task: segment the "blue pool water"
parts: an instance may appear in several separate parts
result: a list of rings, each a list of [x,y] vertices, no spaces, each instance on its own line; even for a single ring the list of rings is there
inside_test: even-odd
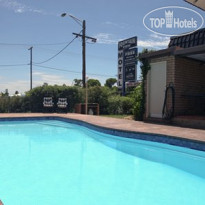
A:
[[[0,122],[0,199],[7,205],[116,205],[204,205],[205,201],[205,154],[204,152],[157,143],[117,137],[101,133],[78,125],[52,120],[41,120],[39,121],[30,121]]]

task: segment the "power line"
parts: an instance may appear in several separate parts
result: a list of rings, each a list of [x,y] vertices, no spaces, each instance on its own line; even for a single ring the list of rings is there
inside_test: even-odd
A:
[[[115,62],[117,61],[116,59],[108,57],[103,57],[98,55],[88,54],[86,55],[92,58],[93,58],[97,59],[95,58],[107,60]],[[74,55],[76,56],[79,55],[77,56],[81,55],[81,52],[75,52],[71,51],[67,50],[69,51],[64,51],[63,54],[70,55]],[[56,50],[48,48],[44,48],[40,47],[42,48],[35,48],[41,50],[42,52],[42,50],[46,52],[47,53],[56,52]],[[95,43],[91,43],[87,42],[85,43],[93,44]]]
[[[37,63],[34,64],[42,64],[47,62],[51,60],[57,56],[67,48],[77,37],[76,35],[67,45],[56,54],[48,59],[44,61]],[[80,31],[80,33],[81,33],[81,32]]]
[[[37,65],[34,64],[34,67],[38,67],[47,68],[48,69],[61,71],[66,72],[74,73],[81,74],[81,72],[70,70],[63,69],[59,68],[55,68],[47,66]],[[108,75],[100,74],[92,73],[88,73],[86,74],[96,76],[109,77],[113,77],[116,75]]]
[[[0,65],[0,67],[8,67],[21,66],[30,65],[28,64],[13,64],[9,65],[7,64],[5,65]]]
[[[76,35],[67,45],[56,54],[48,59],[44,61],[37,63],[34,64],[42,64],[47,62],[51,60],[57,56],[67,48],[77,37]],[[13,66],[19,66],[30,65],[28,64],[14,64],[10,65],[0,65],[2,67],[3,67],[10,66],[8,67]]]
[[[53,70],[61,71],[75,73],[81,73],[81,72],[69,70],[57,68],[55,68],[47,66],[37,65],[34,63],[34,65],[33,63],[34,67],[38,67],[45,68]]]
[[[38,46],[48,46],[61,45],[69,43],[67,42],[52,43],[35,43],[37,44],[33,43],[4,43],[0,42],[0,45],[5,46],[31,46],[29,45]]]
[[[59,45],[68,44],[68,42],[64,42],[52,43],[6,43],[0,42],[0,45],[7,46],[32,46],[30,45],[35,46],[50,46]],[[79,34],[83,31],[81,30]]]
[[[1,72],[3,70],[13,70],[13,68],[0,68]],[[29,69],[24,67],[25,68],[20,67],[22,68],[17,68],[20,69]]]

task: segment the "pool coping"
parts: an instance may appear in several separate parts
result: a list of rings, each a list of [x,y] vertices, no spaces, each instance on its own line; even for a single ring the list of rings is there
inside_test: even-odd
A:
[[[81,115],[76,115],[73,117],[68,115],[62,114],[34,114],[14,115],[10,116],[6,115],[2,116],[0,113],[0,121],[14,121],[19,120],[23,121],[28,120],[58,120],[66,122],[73,123],[87,127],[103,133],[114,135],[127,138],[143,140],[162,143],[167,144],[184,147],[197,150],[204,151],[205,151],[205,141],[201,141],[196,139],[192,139],[183,137],[170,135],[171,134],[154,133],[139,131],[120,129],[114,128],[110,126],[106,127],[93,122],[85,121]],[[125,123],[129,123],[128,119]],[[99,117],[95,119],[100,119]],[[105,117],[101,117],[101,119],[104,118]]]

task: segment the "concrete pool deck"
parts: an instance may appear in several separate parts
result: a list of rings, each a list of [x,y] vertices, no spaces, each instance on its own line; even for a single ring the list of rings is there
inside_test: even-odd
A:
[[[8,113],[4,114],[0,113],[0,118],[14,118],[43,117],[59,117],[71,119],[78,120],[92,124],[98,126],[106,128],[117,129],[115,130],[131,131],[141,133],[147,133],[164,135],[171,136],[179,138],[183,138],[188,139],[205,142],[205,130],[201,129],[184,128],[182,127],[165,125],[149,123],[123,119],[119,119],[107,117],[96,116],[71,113],[63,114],[51,113],[53,114],[45,113]]]

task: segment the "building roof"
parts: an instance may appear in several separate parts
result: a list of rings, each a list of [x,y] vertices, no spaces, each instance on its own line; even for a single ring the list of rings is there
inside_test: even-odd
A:
[[[170,38],[170,41],[167,49],[164,49],[152,52],[140,54],[139,57],[140,59],[147,58],[153,58],[171,55],[185,57],[200,61],[205,62],[205,28],[204,28],[194,32],[194,33],[173,37]]]
[[[198,30],[190,34],[187,34],[174,37],[171,37],[170,40],[168,47],[171,47],[178,46],[182,48],[186,48],[193,47],[201,45],[204,45],[205,43],[205,28]]]
[[[140,59],[147,58],[151,59],[152,58],[161,57],[170,55],[177,56],[185,57],[196,60],[203,62],[205,62],[205,44],[203,45],[201,45],[194,47],[187,48],[173,47],[161,50],[153,52],[141,54],[139,56]]]
[[[156,51],[153,51],[146,53],[139,54],[139,58],[141,59],[146,58],[161,57],[162,56],[173,55],[175,50],[178,48],[176,47],[172,47],[170,48],[164,49]]]
[[[205,1],[203,0],[184,0],[187,2],[203,10],[205,10]]]

